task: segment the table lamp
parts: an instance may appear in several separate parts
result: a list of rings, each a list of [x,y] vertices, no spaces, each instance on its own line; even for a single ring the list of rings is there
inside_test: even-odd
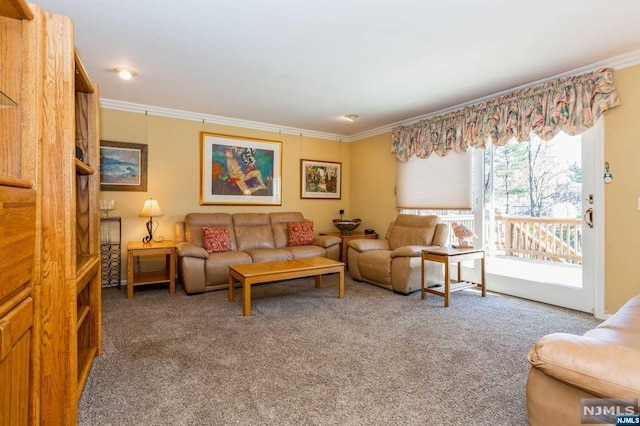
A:
[[[149,199],[145,201],[145,202],[139,216],[142,217],[149,217],[149,220],[146,224],[148,235],[143,238],[143,243],[147,244],[153,241],[153,226],[154,224],[153,217],[164,216],[157,201],[153,199]],[[156,220],[156,230],[159,223]]]

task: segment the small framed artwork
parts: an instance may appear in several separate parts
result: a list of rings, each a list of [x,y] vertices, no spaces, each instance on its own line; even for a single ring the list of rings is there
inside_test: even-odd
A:
[[[278,141],[243,137],[221,134],[201,132],[201,152],[200,205],[218,204],[223,205],[281,205],[282,142]]]
[[[147,174],[148,146],[143,144],[107,141],[100,141],[100,191],[147,191]]]
[[[341,199],[341,162],[330,162],[301,159],[301,198],[318,199]]]

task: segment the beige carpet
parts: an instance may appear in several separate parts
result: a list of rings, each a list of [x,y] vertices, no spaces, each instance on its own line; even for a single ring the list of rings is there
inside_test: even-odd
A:
[[[347,278],[345,300],[337,299],[337,276],[328,276],[323,289],[315,289],[311,278],[254,287],[253,316],[242,317],[240,300],[230,304],[226,290],[187,297],[179,286],[176,295],[168,295],[167,286],[136,289],[134,299],[126,300],[125,289],[103,289],[103,355],[96,359],[79,405],[79,425],[475,425],[526,425],[525,385],[528,366],[525,356],[531,344],[543,334],[554,332],[583,333],[598,323],[593,316],[491,293],[483,300],[475,290],[453,294],[450,309],[442,306],[443,299],[432,295],[424,302],[417,293],[407,297]]]

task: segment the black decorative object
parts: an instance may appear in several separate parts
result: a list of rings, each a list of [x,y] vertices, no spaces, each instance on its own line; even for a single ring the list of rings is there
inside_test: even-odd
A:
[[[101,235],[100,239],[101,253],[101,269],[102,287],[108,287],[117,286],[119,290],[121,286],[121,217],[105,217],[100,219],[101,223]]]

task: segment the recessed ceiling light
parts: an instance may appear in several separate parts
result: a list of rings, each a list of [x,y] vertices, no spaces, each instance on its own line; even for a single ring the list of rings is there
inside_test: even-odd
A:
[[[129,80],[133,77],[137,75],[137,72],[131,69],[123,67],[117,67],[112,70],[117,73],[121,79],[125,80]]]
[[[355,114],[348,114],[344,116],[344,117],[350,121],[354,121],[359,118],[359,116]]]

